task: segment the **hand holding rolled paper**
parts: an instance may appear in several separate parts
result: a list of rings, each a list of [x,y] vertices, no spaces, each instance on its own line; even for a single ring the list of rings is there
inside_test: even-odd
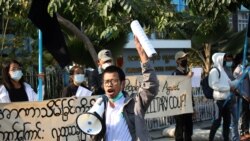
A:
[[[140,57],[141,63],[146,63],[148,61],[148,57],[146,53],[142,47],[142,46],[139,41],[136,35],[135,34],[134,39],[135,43],[137,52],[138,52],[138,54]]]
[[[142,46],[144,50],[148,57],[152,57],[153,55],[157,54],[153,46],[149,40],[141,26],[137,20],[133,20],[135,21],[132,21],[131,26],[132,31],[134,35],[138,37],[138,39]]]

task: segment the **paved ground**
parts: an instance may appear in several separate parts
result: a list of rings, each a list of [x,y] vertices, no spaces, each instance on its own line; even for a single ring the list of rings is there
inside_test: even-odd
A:
[[[192,139],[194,141],[208,141],[209,131],[209,126],[211,125],[211,121],[207,121],[203,122],[195,123],[194,126],[193,134]],[[162,130],[158,130],[152,131],[150,132],[153,139],[153,141],[173,141],[175,140],[174,137],[168,137],[164,135],[162,134],[164,133],[162,133],[164,129],[160,129]],[[222,141],[221,128],[218,129],[218,130],[214,141]]]

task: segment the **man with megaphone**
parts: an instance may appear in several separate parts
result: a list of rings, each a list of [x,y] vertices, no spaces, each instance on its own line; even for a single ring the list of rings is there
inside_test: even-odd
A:
[[[125,75],[123,71],[118,67],[114,66],[110,66],[105,69],[102,77],[103,81],[102,85],[105,91],[105,95],[102,97],[97,99],[97,101],[94,105],[89,111],[90,115],[95,115],[96,118],[85,116],[83,114],[78,117],[77,122],[80,129],[85,133],[92,135],[90,140],[97,141],[103,140],[108,141],[147,141],[151,140],[151,138],[144,119],[145,114],[152,100],[154,99],[158,92],[159,86],[159,82],[156,75],[155,71],[147,55],[143,49],[137,37],[134,38],[137,51],[141,61],[141,66],[142,70],[143,80],[138,89],[138,93],[129,95],[124,90],[123,92],[125,81]]]

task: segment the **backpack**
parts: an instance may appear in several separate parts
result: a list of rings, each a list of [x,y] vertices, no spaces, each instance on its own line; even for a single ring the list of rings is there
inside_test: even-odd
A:
[[[207,99],[213,99],[213,90],[209,85],[208,79],[209,75],[207,75],[203,80],[202,78],[201,84],[204,95]],[[213,67],[210,71],[214,68],[216,68],[216,69],[219,73],[219,79],[220,77],[220,72],[218,68],[217,67]]]

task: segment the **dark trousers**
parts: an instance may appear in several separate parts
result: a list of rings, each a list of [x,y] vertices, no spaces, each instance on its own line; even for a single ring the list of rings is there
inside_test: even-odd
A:
[[[250,115],[249,103],[245,100],[243,98],[242,103],[242,111],[241,116],[242,120],[241,127],[241,134],[247,134],[249,133],[249,129]]]
[[[192,114],[188,113],[190,114],[186,114],[178,115],[174,116],[176,122],[175,137],[175,141],[192,141],[193,128],[192,115]]]
[[[212,124],[210,131],[209,137],[209,141],[213,141],[214,139],[214,137],[218,128],[220,127],[222,118],[223,118],[223,135],[224,141],[229,141],[230,123],[231,119],[230,110],[230,101],[227,101],[225,104],[225,100],[220,100],[216,102],[217,105],[219,110],[218,113],[219,111],[217,118],[216,116]]]

